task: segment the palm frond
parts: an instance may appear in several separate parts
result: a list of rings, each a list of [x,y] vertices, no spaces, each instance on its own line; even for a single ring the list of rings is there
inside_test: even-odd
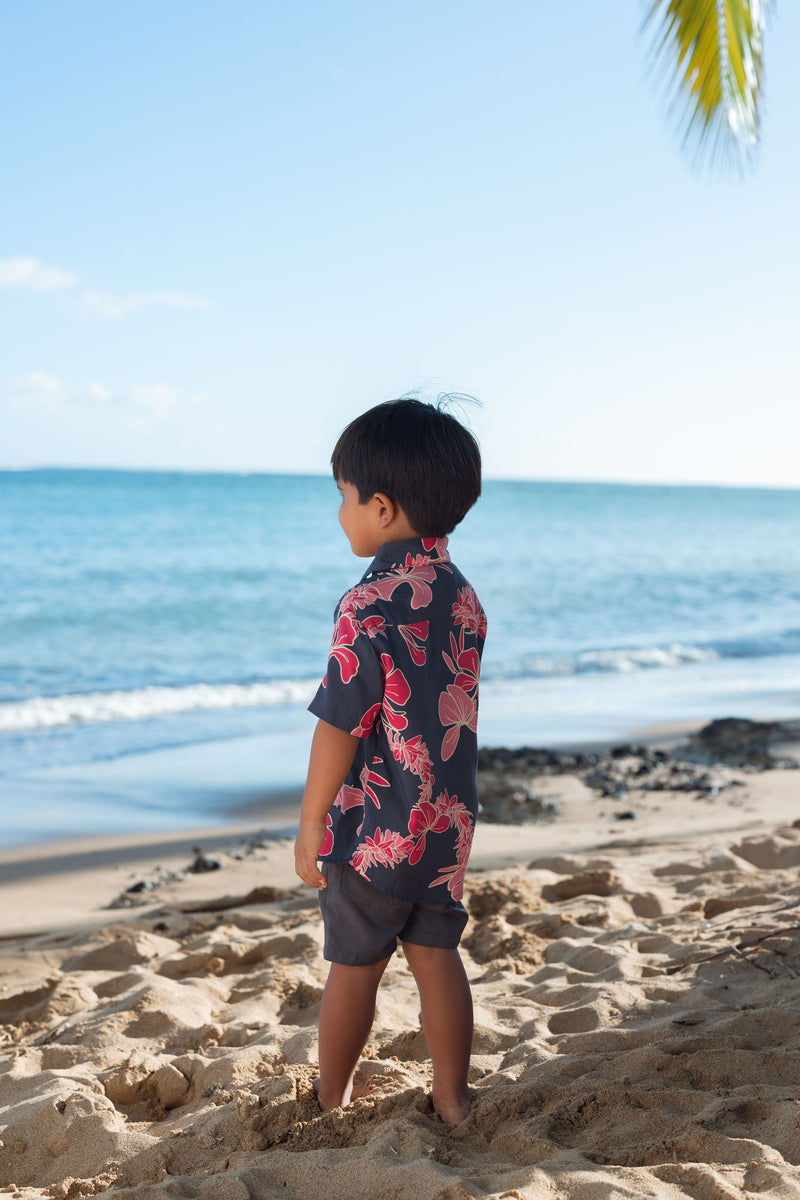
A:
[[[644,24],[655,28],[654,54],[665,73],[673,104],[683,110],[682,120],[686,139],[696,136],[698,151],[711,157],[731,150],[738,157],[747,159],[757,142],[760,128],[760,103],[762,80],[762,51],[764,23],[769,0],[652,0]]]

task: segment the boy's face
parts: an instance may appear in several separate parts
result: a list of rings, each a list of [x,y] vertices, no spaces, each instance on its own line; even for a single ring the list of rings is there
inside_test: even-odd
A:
[[[337,486],[342,498],[339,513],[339,522],[348,539],[353,553],[358,557],[373,558],[386,539],[385,523],[382,519],[383,508],[377,496],[373,496],[363,504],[359,501],[358,489],[352,484],[338,480]]]

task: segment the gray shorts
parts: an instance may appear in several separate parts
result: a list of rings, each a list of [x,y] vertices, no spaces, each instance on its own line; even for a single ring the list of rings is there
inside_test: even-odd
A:
[[[464,905],[452,899],[445,903],[405,902],[388,896],[366,880],[351,865],[322,861],[321,869],[328,886],[320,890],[319,895],[325,935],[323,952],[326,960],[343,965],[372,965],[392,956],[398,940],[432,948],[455,949],[469,917]]]

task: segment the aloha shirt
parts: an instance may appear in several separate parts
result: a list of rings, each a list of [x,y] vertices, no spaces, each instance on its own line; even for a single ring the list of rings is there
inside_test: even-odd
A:
[[[446,538],[413,540],[384,544],[359,584],[344,594],[336,609],[327,674],[308,709],[322,720],[361,739],[351,769],[332,806],[319,858],[351,865],[379,890],[403,901],[448,902],[461,899],[478,806],[476,777],[479,664],[486,632],[486,619],[474,590],[449,558]]]

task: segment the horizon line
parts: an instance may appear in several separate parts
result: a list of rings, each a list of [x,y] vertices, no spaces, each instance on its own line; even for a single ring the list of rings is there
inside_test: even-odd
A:
[[[307,478],[330,478],[329,472],[311,471],[291,471],[276,469],[252,469],[164,466],[130,466],[89,464],[79,465],[37,463],[24,465],[0,464],[0,474],[30,473],[52,471],[142,474],[215,475],[243,477],[264,476],[281,476]],[[800,484],[695,480],[669,480],[602,478],[563,476],[509,476],[487,475],[482,482],[494,483],[570,484],[588,486],[603,486],[699,488],[734,490],[800,491]]]

